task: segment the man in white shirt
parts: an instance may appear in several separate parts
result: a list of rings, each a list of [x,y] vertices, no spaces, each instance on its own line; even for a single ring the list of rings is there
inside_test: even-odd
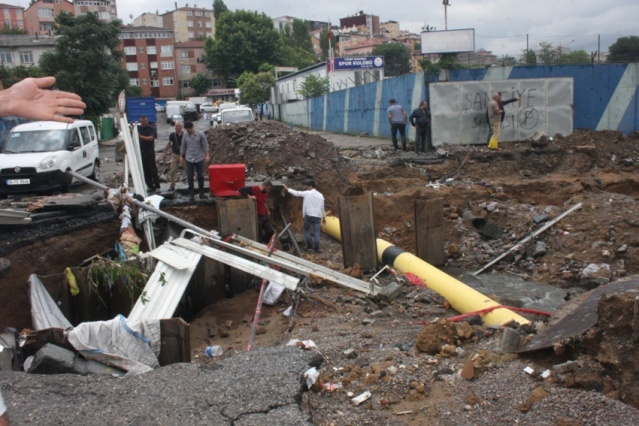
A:
[[[314,181],[308,181],[306,184],[307,189],[303,191],[299,191],[288,188],[286,185],[283,185],[286,191],[295,196],[303,198],[303,202],[302,211],[304,219],[304,234],[306,241],[305,251],[309,251],[313,250],[317,253],[320,253],[320,222],[325,222],[324,207],[324,198],[322,194],[314,188],[316,185]],[[312,224],[314,235],[314,241],[311,239],[310,228]]]

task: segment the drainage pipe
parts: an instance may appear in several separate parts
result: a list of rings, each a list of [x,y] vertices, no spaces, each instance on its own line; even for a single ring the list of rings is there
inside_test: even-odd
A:
[[[378,258],[381,264],[389,265],[403,273],[412,273],[422,278],[428,287],[445,298],[455,310],[461,313],[470,313],[493,307],[500,306],[500,304],[431,265],[414,255],[381,239],[376,239]],[[513,320],[521,325],[530,323],[527,319],[506,308],[498,308],[481,315],[485,325],[501,325]],[[326,222],[321,225],[324,232],[337,240],[341,240],[341,235],[339,219],[333,216],[326,216]]]

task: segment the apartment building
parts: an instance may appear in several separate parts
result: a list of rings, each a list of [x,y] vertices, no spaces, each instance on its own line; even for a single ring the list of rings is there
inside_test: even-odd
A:
[[[215,19],[212,9],[192,7],[181,7],[161,15],[163,20],[163,27],[172,30],[177,44],[189,41],[203,40],[208,37],[214,38],[215,28]]]
[[[224,82],[220,76],[213,76],[206,67],[202,59],[204,52],[204,40],[190,41],[175,44],[175,54],[177,71],[178,85],[178,94],[180,98],[199,95],[190,86],[190,81],[196,74],[204,74],[210,77],[212,88],[222,88]]]
[[[175,59],[173,31],[165,28],[146,26],[123,26],[120,35],[122,49],[124,53],[124,63],[129,77],[130,85],[142,87],[143,96],[154,96],[158,98],[175,98],[178,93],[178,84]]]
[[[116,0],[74,0],[74,7],[75,15],[78,16],[88,13],[96,13],[100,20],[108,22],[118,19],[117,12]]]
[[[26,31],[31,35],[53,35],[55,28],[55,18],[63,11],[74,14],[74,7],[73,3],[67,0],[39,0],[32,3],[24,12]]]
[[[24,16],[24,8],[22,7],[6,4],[0,3],[0,28],[7,29],[25,29]]]
[[[29,67],[38,64],[40,57],[43,53],[53,51],[55,46],[56,39],[53,37],[37,37],[29,35],[2,35],[0,38],[0,64],[4,67],[9,68],[13,68],[17,66],[22,66]]]

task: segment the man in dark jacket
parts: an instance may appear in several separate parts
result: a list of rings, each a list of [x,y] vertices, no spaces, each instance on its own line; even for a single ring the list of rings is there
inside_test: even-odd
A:
[[[409,119],[412,126],[415,127],[416,132],[415,139],[415,153],[418,154],[423,153],[427,150],[432,150],[433,148],[430,136],[431,116],[427,101],[423,100],[420,104],[419,108],[415,109],[411,114]]]
[[[501,92],[497,92],[498,96],[496,100],[498,105],[499,110],[501,110],[501,121],[502,123],[505,117],[505,112],[503,107],[508,104],[521,100],[521,97],[514,98],[504,101],[501,98]],[[487,139],[487,144],[489,143],[491,138],[493,134],[493,129],[490,124],[488,107],[486,113],[486,120],[489,125],[489,131]]]

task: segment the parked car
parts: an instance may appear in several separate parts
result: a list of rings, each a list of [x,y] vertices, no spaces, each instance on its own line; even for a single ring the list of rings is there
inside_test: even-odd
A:
[[[184,117],[180,114],[173,114],[166,120],[172,125],[174,125],[176,121],[184,122]]]
[[[163,105],[156,103],[155,105],[155,109],[157,113],[164,112],[165,112],[166,108],[165,105]]]
[[[0,156],[0,196],[5,196],[10,194],[51,192],[57,190],[68,192],[73,178],[65,172],[69,168],[77,173],[98,181],[100,176],[100,167],[98,139],[93,123],[87,120],[77,120],[70,124],[50,121],[38,121],[19,125],[13,128],[7,138],[3,152]]]
[[[200,105],[200,112],[212,113],[216,113],[219,109],[218,106],[213,104],[209,102],[207,102]]]
[[[221,117],[220,116],[221,112],[226,109],[237,108],[237,104],[230,102],[222,102],[224,103],[219,104],[217,113],[213,113],[210,118],[210,125],[214,127],[219,123]]]
[[[214,128],[223,125],[230,125],[234,123],[247,122],[254,121],[255,119],[253,112],[251,108],[245,107],[237,107],[235,108],[225,109],[219,113],[219,119],[213,124]]]

